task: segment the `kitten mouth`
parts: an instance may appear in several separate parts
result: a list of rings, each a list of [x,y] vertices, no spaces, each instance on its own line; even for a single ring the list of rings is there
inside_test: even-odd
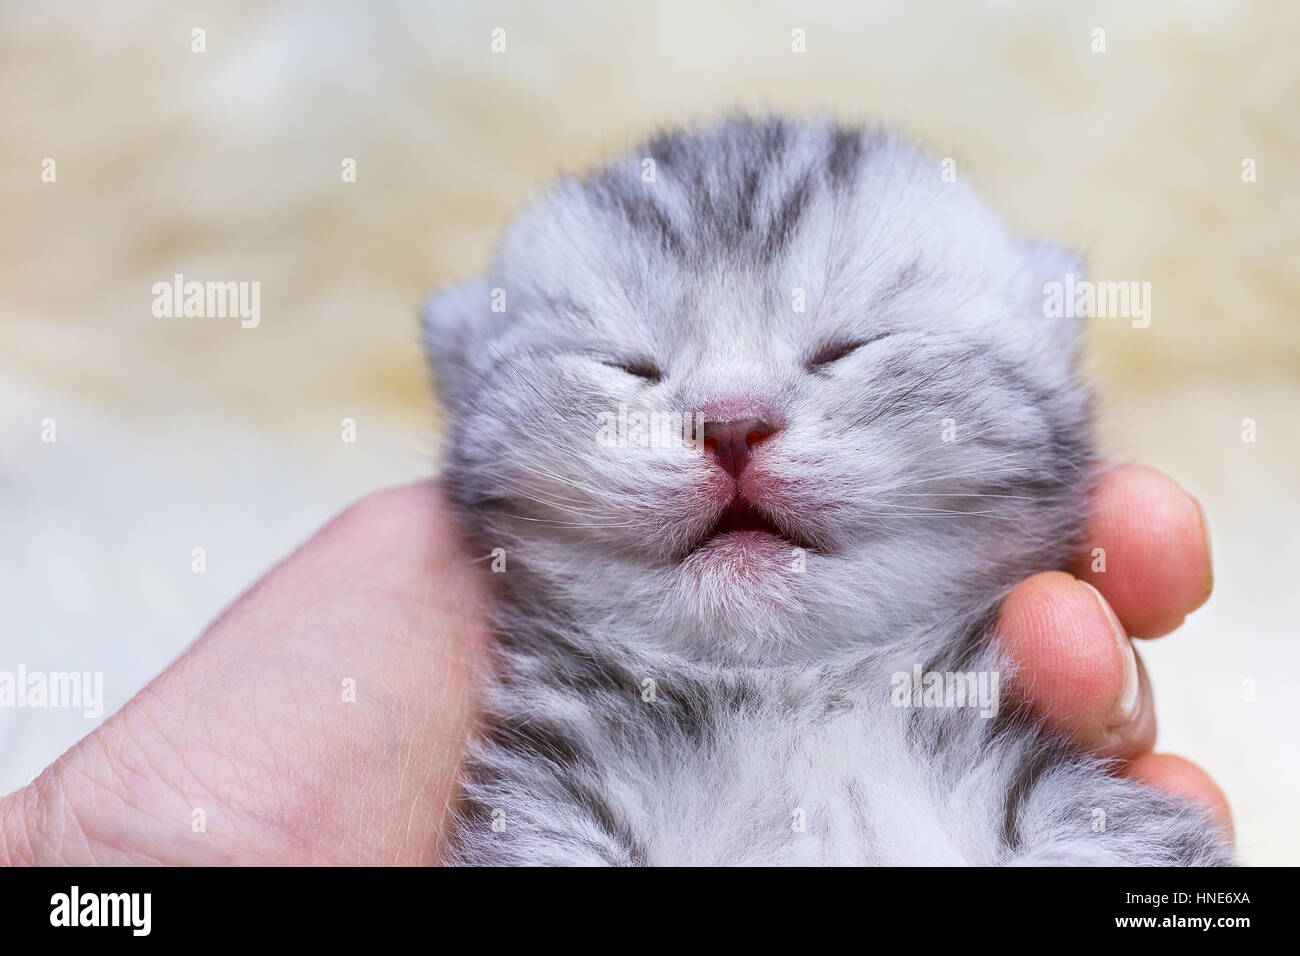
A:
[[[782,529],[744,498],[737,497],[722,514],[714,525],[696,544],[691,550],[693,552],[718,539],[728,535],[744,533],[766,535],[785,542],[791,546],[811,550],[811,545]]]

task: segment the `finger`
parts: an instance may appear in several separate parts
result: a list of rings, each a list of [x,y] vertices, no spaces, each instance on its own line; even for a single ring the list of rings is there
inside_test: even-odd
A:
[[[1103,756],[1129,759],[1150,750],[1155,741],[1156,724],[1147,675],[1114,611],[1095,588],[1062,572],[1047,572],[1027,578],[1004,600],[996,632],[1001,646],[1016,667],[1016,688],[1053,729],[1060,731],[1080,747]]]
[[[1075,576],[1095,586],[1106,598],[1131,637],[1152,638],[1169,633],[1208,598],[1214,582],[1206,526],[1200,505],[1172,479],[1158,471],[1140,465],[1121,465],[1107,471],[1099,478],[1082,548],[1070,569]]]
[[[1163,791],[1183,798],[1206,807],[1232,834],[1233,828],[1230,808],[1226,796],[1205,771],[1181,757],[1167,754],[1147,753],[1133,760],[1125,769],[1125,775]]]

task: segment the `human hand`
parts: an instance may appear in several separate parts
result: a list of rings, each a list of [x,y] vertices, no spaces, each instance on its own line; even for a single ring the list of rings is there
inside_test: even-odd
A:
[[[1170,478],[1152,469],[1133,464],[1107,469],[1098,482],[1082,547],[1069,571],[1037,574],[1023,581],[1004,601],[998,627],[1003,648],[1020,667],[1019,690],[1036,710],[1083,749],[1122,760],[1121,773],[1207,806],[1230,828],[1231,821],[1226,798],[1204,771],[1180,757],[1153,753],[1156,725],[1149,680],[1128,638],[1152,639],[1169,633],[1209,597],[1213,579],[1206,526],[1199,504]],[[1104,549],[1105,571],[1094,570],[1096,548]]]
[[[472,728],[475,681],[486,656],[485,573],[459,541],[454,520],[432,483],[382,491],[349,508],[239,598],[180,659],[25,788],[0,801],[0,862],[47,864],[422,864],[436,861],[466,737]],[[355,703],[344,700],[347,680],[355,681]],[[203,810],[204,832],[194,832],[195,810]]]

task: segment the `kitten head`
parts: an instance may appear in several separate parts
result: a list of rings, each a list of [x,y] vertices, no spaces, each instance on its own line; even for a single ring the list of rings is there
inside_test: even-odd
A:
[[[556,615],[594,640],[715,661],[779,662],[812,658],[909,635],[955,615],[984,612],[1003,588],[1028,573],[1060,565],[1077,528],[1090,449],[1087,396],[1075,380],[1078,320],[1044,317],[1043,282],[1081,269],[1050,248],[1016,240],[963,183],[947,181],[940,163],[889,135],[815,122],[737,119],[697,131],[664,135],[583,180],[564,179],[523,214],[507,233],[488,277],[436,295],[425,311],[427,342],[451,431],[446,478],[484,548],[504,548],[508,590],[519,613]]]

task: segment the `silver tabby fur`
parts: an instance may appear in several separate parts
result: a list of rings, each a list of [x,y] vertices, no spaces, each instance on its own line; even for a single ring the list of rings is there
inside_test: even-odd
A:
[[[512,224],[486,277],[439,293],[424,310],[426,340],[450,430],[444,481],[483,551],[505,549],[497,613],[497,671],[486,692],[486,725],[471,749],[450,861],[465,864],[1218,864],[1230,862],[1230,844],[1203,810],[1112,775],[1043,730],[1007,699],[1008,671],[989,640],[997,603],[1018,579],[1061,566],[1079,539],[1094,462],[1089,393],[1077,376],[1080,322],[1043,316],[1043,285],[1081,267],[1053,246],[1016,239],[964,183],[945,181],[938,162],[891,134],[816,121],[740,117],[660,137],[583,179],[563,179]],[[597,441],[597,414],[629,409],[750,411],[781,423],[741,476],[762,488],[765,516],[803,547],[803,570],[775,573],[704,561],[692,551],[726,507],[731,479],[708,453],[692,447],[606,447]],[[971,708],[897,707],[892,675],[924,670],[1000,673],[1004,703],[992,719]],[[865,343],[822,367],[808,361],[836,343]]]

